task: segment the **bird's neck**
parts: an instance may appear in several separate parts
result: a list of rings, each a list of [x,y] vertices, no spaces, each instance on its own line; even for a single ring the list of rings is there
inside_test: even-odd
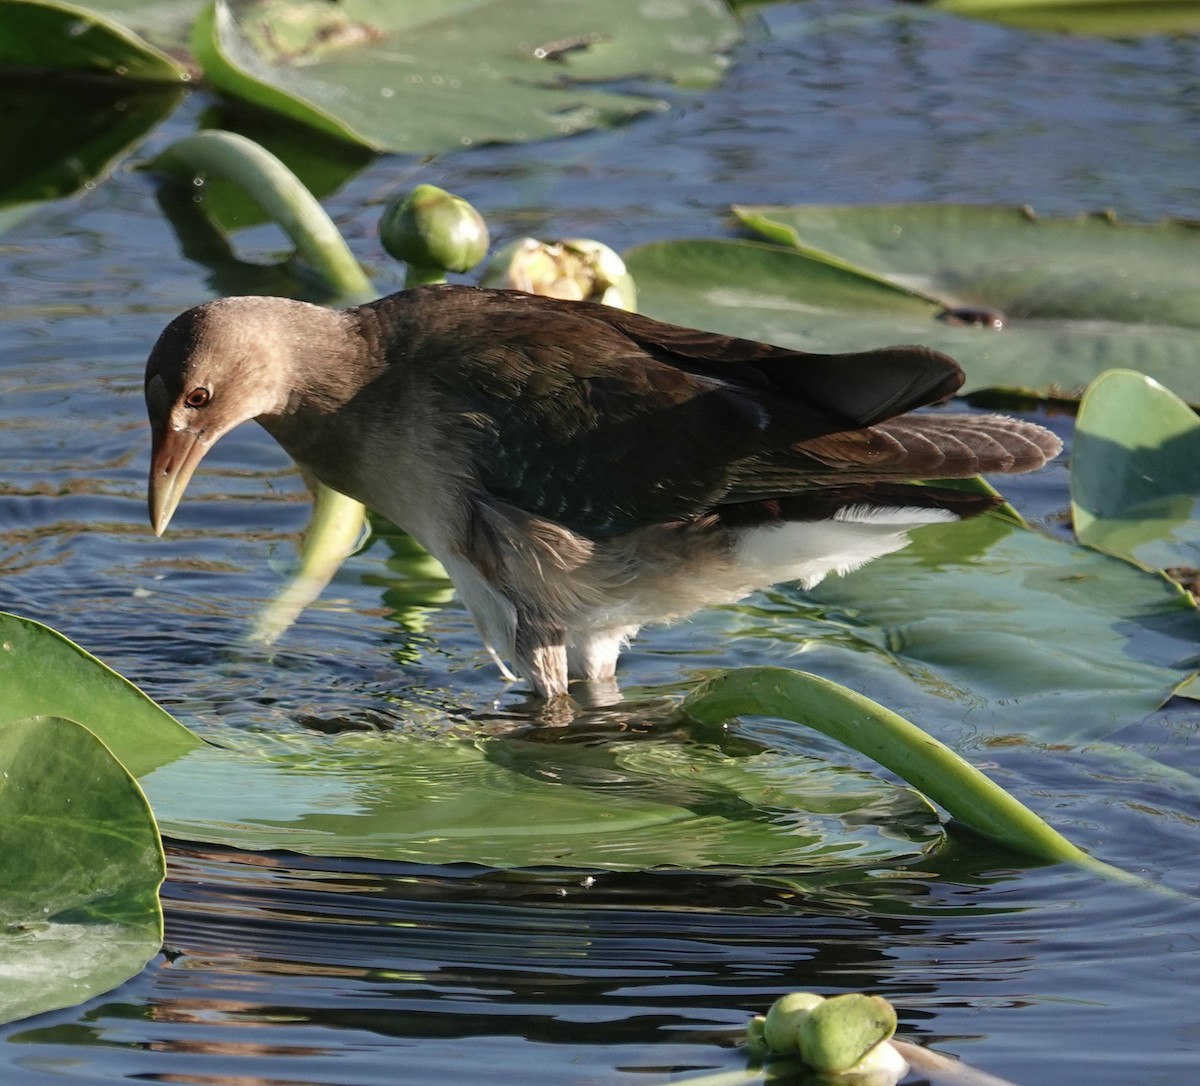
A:
[[[329,449],[337,440],[337,431],[347,418],[347,409],[379,375],[387,364],[372,351],[357,328],[352,311],[338,311],[309,305],[288,346],[289,392],[278,411],[259,416],[258,420],[294,458],[303,463],[312,458],[311,449]]]

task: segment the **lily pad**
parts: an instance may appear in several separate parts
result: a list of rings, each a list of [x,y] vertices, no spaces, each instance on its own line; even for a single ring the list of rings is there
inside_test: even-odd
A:
[[[889,206],[837,207],[829,206],[735,207],[735,214],[748,227],[818,259],[842,262],[924,295],[944,307],[989,306],[1001,309],[1011,322],[1044,320],[1102,321],[1200,329],[1200,315],[1192,301],[1200,287],[1200,228],[1191,223],[1167,220],[1151,226],[1128,225],[1106,214],[1088,214],[1069,219],[1041,219],[1029,209],[949,204],[921,204]]]
[[[922,528],[906,550],[879,560],[845,578],[829,578],[806,595],[793,588],[778,589],[769,624],[777,643],[772,656],[778,663],[780,639],[804,653],[804,668],[861,690],[954,747],[982,736],[1021,735],[1038,742],[1075,743],[1105,737],[1153,712],[1191,679],[1200,665],[1200,616],[1184,592],[1161,577],[1081,545],[1061,542],[988,515],[968,522]],[[757,629],[749,615],[747,632]]]
[[[164,52],[177,57],[185,56],[190,30],[207,0],[86,0],[74,6],[82,7],[126,28]]]
[[[1193,410],[1176,395],[1143,374],[1115,369],[1099,377],[1082,400],[1072,455],[1071,488],[1073,522],[1078,539],[1086,544],[1157,570],[1200,566],[1200,421]]]
[[[1138,37],[1153,34],[1183,34],[1200,30],[1200,4],[1192,0],[1160,0],[1148,3],[1144,0],[936,0],[932,7],[960,15],[999,22],[1024,28],[1106,36],[1120,38]]]
[[[468,0],[432,6],[422,0],[239,0],[216,0],[197,20],[191,45],[211,84],[224,92],[376,150],[422,153],[492,142],[517,142],[554,137],[620,122],[658,106],[656,97],[597,89],[595,83],[634,79],[697,85],[712,85],[724,69],[720,54],[738,39],[737,21],[724,5],[700,0],[650,6],[638,0],[611,0],[603,4],[564,4],[550,0]]]
[[[139,776],[203,745],[202,741],[127,680],[55,630],[32,620],[0,612],[0,688],[5,692],[0,702],[0,725],[36,715],[58,716],[80,721],[106,744],[134,776]]]
[[[1187,401],[1200,403],[1200,320],[1191,301],[1200,289],[1200,229],[1174,221],[1151,227],[1129,227],[1096,216],[1044,222],[1016,210],[939,205],[907,207],[740,209],[743,219],[786,248],[736,241],[677,241],[641,246],[623,255],[638,284],[642,310],[653,316],[815,350],[857,350],[894,342],[920,342],[949,352],[965,366],[968,391],[1012,387],[1046,396],[1077,396],[1102,371],[1117,366],[1137,369],[1176,389]],[[956,326],[935,319],[945,308],[994,307],[1006,315],[1003,330]]]
[[[0,37],[0,66],[13,70],[35,72],[85,72],[135,80],[173,83],[186,82],[191,77],[184,66],[120,22],[118,18],[132,6],[128,3],[108,5],[119,17],[113,18],[103,12],[105,5],[61,3],[56,0],[0,0],[0,16],[5,30]]]
[[[166,835],[251,849],[284,849],[325,856],[361,856],[428,864],[473,863],[499,868],[546,866],[622,870],[853,865],[920,855],[941,841],[940,828],[929,804],[915,792],[802,754],[765,751],[734,756],[711,746],[664,739],[632,739],[623,731],[610,740],[543,742],[513,736],[453,738],[347,733],[328,740],[304,735],[275,740],[241,734],[214,736],[225,747],[200,749],[142,779]]]
[[[94,735],[73,721],[40,717],[0,724],[0,962],[0,1023],[77,1003],[110,990],[141,971],[162,945],[163,923],[158,891],[165,875],[165,861],[153,817],[137,783]]]

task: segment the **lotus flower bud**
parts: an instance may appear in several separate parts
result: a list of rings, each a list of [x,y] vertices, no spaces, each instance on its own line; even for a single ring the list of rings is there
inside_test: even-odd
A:
[[[530,238],[521,238],[501,248],[494,256],[483,276],[482,285],[522,290],[528,293],[571,300],[595,301],[632,311],[636,306],[636,297],[632,279],[620,257],[609,246],[587,239],[574,239],[556,242],[543,242]]]
[[[431,184],[421,184],[401,199],[393,200],[385,210],[379,228],[381,242],[387,253],[409,265],[408,285],[444,281],[445,272],[466,272],[480,262],[486,254],[490,242],[487,227],[482,217],[469,202]]]

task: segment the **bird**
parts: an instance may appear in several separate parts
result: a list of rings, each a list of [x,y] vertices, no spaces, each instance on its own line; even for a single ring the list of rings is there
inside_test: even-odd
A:
[[[950,398],[963,384],[964,372],[952,358],[923,346],[896,346],[843,354],[811,353],[662,322],[608,306],[463,285],[418,286],[356,307],[336,309],[279,297],[224,297],[192,308],[169,323],[149,354],[144,381],[152,444],[148,493],[151,528],[163,535],[200,460],[222,436],[245,421],[257,420],[305,472],[395,523],[440,560],[503,675],[522,679],[544,700],[563,698],[573,678],[612,684],[620,652],[643,626],[671,621],[785,581],[811,588],[829,573],[844,574],[906,545],[913,528],[982,515],[1002,500],[935,481],[1036,470],[1060,452],[1059,438],[1038,424],[1001,415],[917,410]]]

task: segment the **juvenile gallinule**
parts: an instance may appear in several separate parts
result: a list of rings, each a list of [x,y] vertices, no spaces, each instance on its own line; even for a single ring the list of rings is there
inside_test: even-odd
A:
[[[735,601],[758,587],[794,580],[807,587],[905,546],[910,528],[983,513],[996,499],[914,482],[1034,470],[1060,451],[1059,439],[1038,425],[994,415],[907,412],[952,395],[964,378],[953,359],[918,346],[840,355],[812,354],[662,323],[600,305],[460,286],[424,286],[343,311],[272,297],[229,297],[191,309],[167,326],[147,361],[146,396],[153,437],[148,503],[154,531],[164,532],[199,461],[222,434],[254,418],[312,475],[379,512],[413,535],[443,563],[488,647],[548,699],[566,693],[569,676],[611,681],[621,646],[645,624],[681,617],[709,604]]]

